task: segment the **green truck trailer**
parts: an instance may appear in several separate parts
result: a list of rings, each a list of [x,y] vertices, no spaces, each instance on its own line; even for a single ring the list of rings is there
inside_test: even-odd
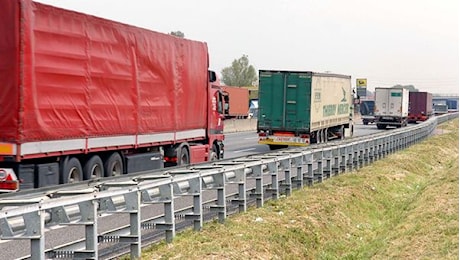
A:
[[[353,99],[350,76],[326,73],[318,73],[306,71],[285,71],[259,70],[259,109],[257,129],[259,136],[259,143],[269,145],[271,150],[291,146],[305,146],[315,143],[322,143],[334,139],[342,139],[353,134]]]

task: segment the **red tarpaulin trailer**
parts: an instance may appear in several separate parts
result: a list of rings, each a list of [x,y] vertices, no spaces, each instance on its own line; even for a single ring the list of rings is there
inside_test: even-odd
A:
[[[48,163],[55,163],[63,169],[62,162],[74,158],[84,167],[93,156],[101,157],[102,165],[115,152],[124,160],[123,173],[127,173],[128,155],[144,153],[144,149],[158,151],[174,163],[206,160],[211,157],[208,151],[217,152],[220,158],[223,154],[221,112],[216,104],[223,101],[221,90],[211,87],[210,81],[215,80],[215,73],[208,73],[208,53],[206,43],[189,40],[84,14],[26,0],[1,0],[0,19],[0,79],[2,86],[0,96],[0,167],[9,166],[19,173],[24,162],[39,168],[41,161],[26,161],[33,158],[43,159]],[[201,156],[192,153],[199,143],[204,146]],[[60,183],[69,182],[69,173],[61,172]],[[83,173],[76,179],[89,178],[91,173]],[[188,158],[179,158],[184,152],[182,146],[188,153]],[[112,170],[106,167],[106,176]]]

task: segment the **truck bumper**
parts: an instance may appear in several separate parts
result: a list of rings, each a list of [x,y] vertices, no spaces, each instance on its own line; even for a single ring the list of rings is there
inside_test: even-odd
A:
[[[310,145],[310,140],[306,138],[295,137],[291,137],[270,136],[266,137],[259,137],[259,139],[258,143],[260,144],[275,145],[279,145],[284,146],[282,145],[293,146],[306,146]]]

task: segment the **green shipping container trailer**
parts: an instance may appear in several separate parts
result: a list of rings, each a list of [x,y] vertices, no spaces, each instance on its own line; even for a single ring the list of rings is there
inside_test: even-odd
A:
[[[289,146],[306,146],[312,143],[322,143],[332,139],[342,139],[353,134],[353,123],[352,119],[353,111],[353,99],[350,76],[334,74],[303,71],[281,71],[259,70],[259,110],[257,130],[259,134],[259,143],[269,145],[273,149]]]

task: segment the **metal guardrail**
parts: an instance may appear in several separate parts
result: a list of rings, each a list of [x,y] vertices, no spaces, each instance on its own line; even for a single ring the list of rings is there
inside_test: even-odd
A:
[[[68,258],[97,259],[104,256],[98,249],[104,243],[127,244],[132,259],[140,258],[143,241],[142,230],[154,230],[169,242],[173,239],[181,223],[189,221],[195,230],[201,230],[207,216],[215,217],[223,223],[233,207],[236,212],[244,212],[252,201],[258,207],[262,207],[267,199],[277,199],[281,195],[290,195],[293,190],[322,181],[333,176],[360,168],[385,157],[389,154],[418,142],[431,134],[439,123],[458,117],[458,113],[433,118],[423,123],[378,134],[303,148],[287,149],[276,152],[211,163],[131,176],[121,176],[105,180],[70,186],[58,191],[41,191],[29,193],[18,193],[16,197],[4,197],[0,199],[0,227],[2,240],[31,240],[30,255],[25,257],[33,259],[58,258]],[[66,245],[58,245],[45,249],[45,236],[50,227],[77,225],[85,226],[85,238]],[[104,232],[98,232],[98,222],[110,214],[129,214],[129,225]],[[141,212],[150,205],[159,205],[160,211],[157,215],[141,219]],[[191,197],[190,204],[176,210],[175,203],[178,197]]]

